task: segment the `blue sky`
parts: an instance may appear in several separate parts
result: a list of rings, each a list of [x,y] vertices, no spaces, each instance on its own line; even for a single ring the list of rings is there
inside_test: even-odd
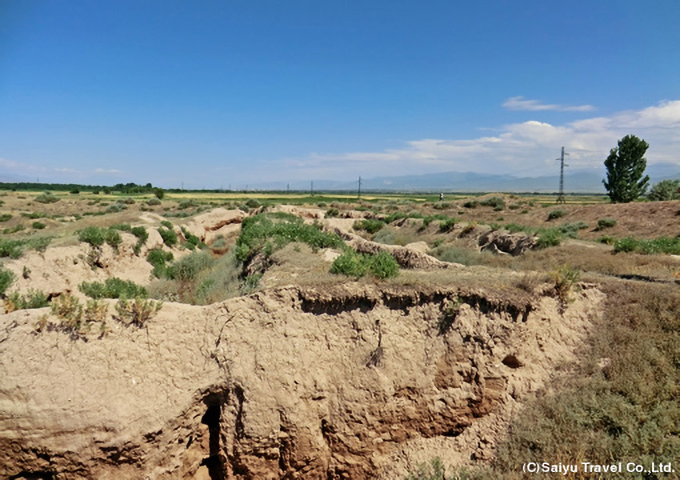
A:
[[[554,174],[561,145],[568,149],[571,169],[603,169],[604,158],[620,137],[632,132],[650,142],[649,164],[680,163],[680,3],[674,0],[628,1],[396,1],[158,1],[0,0],[0,178],[106,184],[133,181],[171,187],[241,187],[259,182],[334,179],[456,171],[529,175]]]

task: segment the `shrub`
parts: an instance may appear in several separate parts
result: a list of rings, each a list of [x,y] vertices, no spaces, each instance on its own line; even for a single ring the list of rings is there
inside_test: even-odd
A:
[[[15,278],[13,272],[4,268],[0,265],[0,297],[4,296],[6,291],[12,284]]]
[[[479,201],[475,200],[471,200],[464,203],[463,202],[463,207],[466,208],[470,209],[477,208],[479,205]]]
[[[147,200],[146,204],[149,206],[156,206],[161,205],[161,201],[157,198],[152,198],[148,200]]]
[[[107,213],[118,213],[127,209],[127,205],[118,202],[114,204],[109,206],[106,210]]]
[[[562,217],[566,215],[566,211],[559,209],[558,210],[554,210],[549,213],[548,217],[548,221],[554,220]]]
[[[78,232],[79,241],[87,243],[93,247],[99,247],[103,245],[105,241],[103,229],[93,226],[88,226]]]
[[[34,229],[38,230],[46,228],[46,224],[39,222],[33,222],[32,227]]]
[[[20,240],[0,239],[0,257],[9,257],[13,259],[16,259],[20,257],[23,251],[24,241]]]
[[[331,218],[338,217],[339,215],[339,210],[336,208],[329,208],[325,213],[325,218]]]
[[[615,237],[608,235],[604,235],[599,238],[598,237],[598,242],[601,243],[608,245],[613,245],[616,241]]]
[[[331,273],[342,274],[355,278],[359,278],[369,272],[379,279],[383,279],[395,276],[399,273],[399,266],[394,257],[385,251],[372,255],[368,255],[360,254],[348,247],[340,256],[335,259],[331,267]]]
[[[544,229],[538,233],[538,239],[536,243],[537,248],[545,248],[557,246],[562,242],[563,236],[561,232],[555,229]]]
[[[612,228],[617,225],[617,220],[609,218],[603,218],[598,220],[597,229],[598,230],[603,230],[608,228]]]
[[[505,200],[501,197],[493,196],[479,202],[479,205],[483,206],[492,207],[496,209],[502,210],[505,206]]]
[[[559,232],[569,238],[577,238],[579,230],[584,229],[588,227],[584,222],[579,222],[575,223],[564,223],[558,228]]]
[[[680,180],[676,180],[666,179],[668,180],[663,180],[655,184],[651,189],[648,198],[653,201],[667,201],[679,199],[678,189],[680,188]]]
[[[141,248],[145,244],[148,239],[148,234],[144,226],[142,226],[132,227],[130,232],[138,239],[136,243],[133,248],[135,255],[139,255]]]
[[[125,198],[120,199],[116,202],[118,203],[126,205],[131,205],[136,203],[136,201],[132,198],[127,197]]]
[[[164,196],[164,192],[162,188],[155,188],[154,190],[154,194],[158,203],[159,204],[160,204],[160,200],[162,200]],[[150,200],[146,203],[150,205],[151,205]]]
[[[105,242],[109,245],[115,250],[117,251],[119,247],[122,243],[122,238],[120,234],[117,230],[107,229],[104,233]]]
[[[524,226],[520,224],[513,223],[509,223],[504,227],[508,232],[512,233],[523,232],[528,233],[532,233],[532,229],[529,227]]]
[[[49,298],[47,294],[38,290],[29,289],[27,294],[23,295],[18,292],[14,292],[7,297],[4,302],[7,312],[11,312],[16,310],[33,309],[47,307],[49,304]]]
[[[376,219],[365,219],[361,220],[358,220],[354,222],[353,228],[356,230],[363,230],[370,234],[374,234],[383,228],[385,224],[383,221]]]
[[[425,463],[418,465],[416,472],[409,471],[405,480],[465,480],[469,478],[464,469],[459,473],[452,476],[446,476],[443,464],[439,458],[435,458],[428,464]]]
[[[338,274],[343,274],[351,277],[358,278],[364,276],[367,270],[367,266],[365,261],[363,255],[357,253],[355,250],[348,248],[338,257],[334,260],[331,266],[331,273]]]
[[[368,265],[368,271],[376,277],[380,279],[384,279],[398,275],[399,271],[399,265],[392,255],[385,251],[382,251],[378,253],[367,257]]]
[[[568,302],[569,298],[569,294],[572,288],[579,280],[579,272],[576,270],[565,264],[554,269],[550,272],[549,276],[554,285],[555,291],[560,301],[564,303]]]
[[[59,201],[59,198],[55,196],[50,192],[46,192],[34,198],[34,201],[45,204],[52,203]]]
[[[192,199],[188,200],[184,200],[180,201],[177,208],[181,210],[197,207],[199,206],[197,202],[196,202]]]
[[[639,242],[633,237],[627,237],[616,241],[614,245],[614,252],[632,252],[636,250],[639,246]]]
[[[162,238],[165,245],[171,247],[177,244],[178,240],[177,236],[174,229],[167,229],[162,227],[157,229]]]
[[[174,229],[174,228],[173,224],[170,221],[164,220],[160,222],[161,226],[162,226],[169,229]]]
[[[433,208],[439,210],[451,209],[451,204],[447,202],[438,202],[433,205]]]
[[[252,217],[247,217],[242,223],[241,233],[236,243],[237,249],[237,257],[242,261],[247,261],[260,251],[269,242],[272,246],[272,252],[292,242],[299,242],[306,243],[314,249],[332,247],[340,247],[344,242],[335,234],[324,232],[318,224],[311,225],[305,224],[299,217],[293,220],[279,221],[274,222],[271,217],[266,214],[259,214]]]
[[[120,320],[127,321],[127,323],[141,327],[145,326],[146,322],[156,313],[162,308],[163,302],[154,300],[144,299],[138,297],[133,300],[121,299],[116,303],[115,308]]]
[[[142,286],[138,285],[131,281],[126,281],[115,277],[106,279],[104,283],[98,282],[82,282],[79,286],[79,290],[86,295],[94,299],[110,298],[114,299],[123,298],[147,297],[147,290]]]
[[[131,225],[129,224],[116,224],[109,226],[109,229],[118,230],[120,231],[131,232]]]
[[[169,271],[169,277],[178,281],[187,283],[193,281],[201,271],[208,269],[214,262],[213,258],[208,252],[196,252],[194,253],[188,254],[174,262]]]
[[[425,230],[429,225],[432,221],[445,221],[449,220],[449,216],[442,214],[437,214],[433,215],[429,215],[425,217],[424,217],[422,226],[420,227],[419,231]]]
[[[61,320],[60,324],[61,328],[74,336],[80,335],[86,328],[86,324],[82,322],[83,308],[78,299],[70,294],[64,294],[57,297],[52,301],[50,305],[52,313]]]
[[[0,215],[0,222],[5,222],[11,219],[12,217],[12,215],[10,214],[4,214]]]
[[[245,204],[248,208],[259,208],[261,205],[262,204],[258,201],[254,199],[250,199],[246,201]]]
[[[457,218],[448,218],[440,222],[439,229],[440,232],[448,232],[452,230],[458,220]]]
[[[76,194],[76,195],[80,193],[80,190],[77,188],[75,188],[70,191],[71,194]]]
[[[171,252],[167,252],[159,248],[157,248],[149,251],[147,255],[147,261],[154,267],[152,273],[155,277],[159,278],[163,278],[168,276],[168,267],[167,262],[173,261],[173,255]]]
[[[111,189],[107,187],[104,187],[103,189],[103,193],[107,195],[111,194]]]

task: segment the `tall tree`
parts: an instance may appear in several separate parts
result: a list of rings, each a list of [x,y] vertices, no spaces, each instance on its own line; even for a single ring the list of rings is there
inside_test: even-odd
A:
[[[613,203],[627,203],[633,201],[646,192],[649,184],[649,176],[644,175],[647,163],[644,154],[649,147],[648,143],[633,135],[628,135],[618,141],[618,147],[611,149],[608,158],[604,161],[607,171],[607,177],[603,182],[610,198]]]

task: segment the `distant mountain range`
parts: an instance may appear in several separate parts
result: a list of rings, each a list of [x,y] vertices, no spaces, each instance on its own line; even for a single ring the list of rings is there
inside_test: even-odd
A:
[[[362,190],[369,191],[431,191],[454,192],[526,192],[549,193],[559,191],[559,175],[532,177],[520,177],[509,175],[482,174],[473,172],[441,172],[443,173],[401,176],[387,176],[362,179]],[[566,193],[606,193],[602,181],[605,176],[604,171],[583,170],[565,173],[564,189]],[[663,164],[649,166],[646,173],[651,176],[651,185],[663,179],[680,179],[680,167],[673,164]],[[314,180],[314,190],[357,191],[357,181],[349,182],[345,181]],[[280,190],[286,188],[286,184],[279,182],[252,185],[255,189],[268,190]],[[290,190],[311,190],[310,182],[290,182]]]

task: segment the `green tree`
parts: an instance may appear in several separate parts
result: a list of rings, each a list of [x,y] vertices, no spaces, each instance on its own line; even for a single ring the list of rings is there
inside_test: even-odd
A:
[[[610,198],[613,203],[627,203],[633,201],[645,193],[649,184],[649,176],[644,175],[647,162],[644,155],[650,144],[633,135],[628,135],[622,139],[618,141],[618,147],[611,149],[608,157],[604,162],[607,169],[607,177],[603,182]]]
[[[662,201],[675,200],[680,198],[680,180],[669,180],[663,180],[655,184],[651,189],[648,198],[653,201]]]
[[[163,189],[159,188],[155,188],[154,191],[154,195],[160,200],[162,200],[164,196],[164,192]]]

